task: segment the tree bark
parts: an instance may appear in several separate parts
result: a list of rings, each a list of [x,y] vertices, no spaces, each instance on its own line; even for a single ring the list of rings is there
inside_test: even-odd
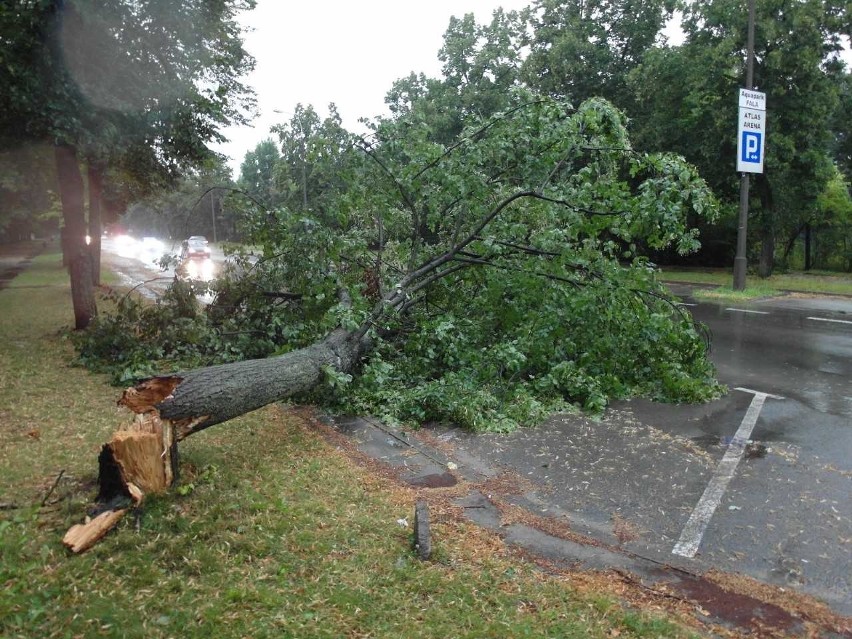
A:
[[[771,276],[774,269],[775,245],[775,220],[774,199],[771,186],[766,175],[760,175],[758,181],[762,212],[761,219],[761,249],[758,267],[758,275],[762,278],[767,278]]]
[[[758,275],[762,278],[767,278],[771,276],[774,269],[774,261],[775,239],[774,230],[770,225],[766,225],[761,230],[761,250],[758,268]]]
[[[324,380],[326,366],[343,373],[353,370],[371,346],[371,339],[358,333],[337,329],[321,341],[308,347],[273,358],[243,361],[208,367],[174,375],[152,378],[126,391],[119,403],[140,414],[155,412],[160,419],[170,424],[174,429],[176,442],[182,440],[192,434],[269,404],[313,389]]]
[[[97,314],[92,277],[91,254],[85,241],[86,231],[83,182],[76,151],[72,146],[60,144],[55,147],[55,157],[64,224],[64,258],[67,262],[70,275],[72,299],[76,329],[85,329]]]
[[[362,328],[357,331],[334,330],[323,340],[308,347],[273,358],[244,361],[208,367],[170,376],[155,377],[125,391],[119,402],[137,414],[135,422],[115,433],[111,441],[103,446],[99,459],[99,491],[97,499],[102,512],[94,519],[70,528],[62,541],[74,553],[84,552],[109,532],[132,507],[140,506],[146,494],[155,494],[167,490],[177,479],[177,442],[196,432],[293,395],[309,391],[319,385],[326,375],[326,366],[343,373],[353,370],[373,345]]]
[[[811,226],[808,222],[805,226],[805,249],[804,266],[804,270],[807,271],[811,270],[812,266],[811,239],[812,239],[811,232]]]
[[[802,225],[792,233],[788,239],[783,252],[782,261],[786,263],[788,259],[790,253],[794,247],[796,242],[798,238],[805,229],[806,225]]]

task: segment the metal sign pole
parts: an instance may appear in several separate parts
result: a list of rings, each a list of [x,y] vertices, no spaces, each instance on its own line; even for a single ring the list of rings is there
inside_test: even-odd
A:
[[[747,260],[746,256],[747,244],[747,230],[749,187],[749,175],[746,171],[741,176],[740,201],[736,254],[734,265],[733,290],[740,291],[744,290],[746,285],[746,274]],[[753,89],[754,39],[755,7],[755,0],[748,0],[747,62],[746,75],[746,88],[749,90]]]

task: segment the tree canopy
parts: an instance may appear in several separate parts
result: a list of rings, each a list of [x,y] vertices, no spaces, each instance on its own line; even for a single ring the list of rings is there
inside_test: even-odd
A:
[[[347,336],[341,343],[357,344],[366,359],[346,357],[347,367],[325,366],[325,386],[311,387],[312,398],[333,389],[324,401],[342,402],[350,410],[373,412],[391,420],[452,420],[474,428],[506,428],[535,421],[548,411],[573,402],[598,411],[612,398],[639,394],[669,400],[699,400],[717,393],[703,333],[655,279],[655,271],[631,244],[639,236],[651,246],[689,252],[698,248],[695,230],[686,225],[688,214],[714,217],[715,200],[693,167],[675,155],[634,153],[628,138],[623,114],[598,98],[577,106],[518,89],[511,98],[516,106],[466,128],[452,146],[431,141],[417,113],[380,125],[370,139],[357,140],[358,152],[347,156],[348,169],[360,176],[320,209],[257,209],[254,239],[264,254],[236,283],[218,282],[218,299],[207,309],[186,310],[182,321],[198,346],[191,353],[195,365],[299,351],[340,330]],[[128,365],[151,359],[150,344],[162,344],[163,332],[148,344],[123,342],[115,363],[126,378]],[[83,348],[83,358],[97,359],[104,334],[129,333],[118,319],[102,323]],[[145,321],[173,333],[176,322]],[[179,362],[186,346],[167,354]],[[198,428],[221,420],[210,418]]]
[[[98,276],[101,198],[104,177],[109,170],[148,188],[177,176],[184,169],[210,157],[207,142],[221,140],[220,127],[241,120],[252,103],[251,93],[238,79],[254,62],[243,50],[236,13],[254,6],[253,0],[230,0],[213,3],[197,0],[176,4],[154,1],[37,0],[0,6],[0,39],[4,50],[0,79],[4,89],[0,103],[0,151],[32,142],[52,143],[56,151],[56,173],[64,220],[63,249],[71,274],[76,327],[84,328],[96,312],[92,287]],[[95,241],[91,249],[84,243],[87,227],[81,164],[85,162],[89,189],[88,232]]]

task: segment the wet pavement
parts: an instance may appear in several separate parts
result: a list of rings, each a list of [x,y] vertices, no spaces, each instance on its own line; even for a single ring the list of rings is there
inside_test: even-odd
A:
[[[697,576],[713,570],[744,574],[784,590],[797,591],[824,601],[841,615],[852,615],[852,357],[852,300],[788,298],[735,306],[699,303],[688,309],[713,332],[713,357],[721,381],[732,390],[723,398],[703,405],[667,405],[638,400],[615,403],[600,420],[578,415],[556,415],[539,427],[508,434],[474,434],[449,427],[431,427],[406,435],[430,451],[443,451],[435,469],[420,471],[420,486],[447,474],[446,459],[457,468],[450,475],[486,478],[510,472],[520,489],[506,500],[551,523],[557,522],[583,538],[572,548],[541,534],[496,524],[506,539],[536,552],[594,568],[606,564],[643,573],[651,580],[650,566]],[[697,513],[707,524],[692,541],[697,551],[692,557],[673,553]],[[481,503],[488,495],[469,494],[471,518],[491,528],[499,519]],[[404,456],[402,440],[380,436],[371,455],[387,460],[387,441],[397,441]],[[706,501],[711,485],[721,485],[715,500]],[[763,394],[759,413],[751,407],[756,393]],[[686,289],[678,291],[686,304],[696,304]],[[737,436],[750,418],[748,436],[740,442]],[[404,457],[402,465],[411,466],[411,457]]]
[[[18,244],[9,246],[0,254],[0,290],[7,287],[15,277],[30,266],[33,258],[40,254],[46,247],[46,243],[38,242],[23,242]]]

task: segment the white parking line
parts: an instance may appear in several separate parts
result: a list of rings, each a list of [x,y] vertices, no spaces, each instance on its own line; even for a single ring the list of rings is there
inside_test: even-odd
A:
[[[770,314],[769,312],[752,310],[748,309],[730,308],[726,308],[723,310],[734,312],[738,312],[752,314],[761,314],[763,315]]]
[[[852,321],[835,319],[828,318],[812,317],[807,317],[807,319],[817,321],[830,322],[835,323],[848,324],[852,325]]]
[[[673,554],[691,558],[695,556],[709,522],[720,502],[741,458],[766,398],[783,399],[783,397],[739,387],[735,389],[755,395],[742,421],[708,485],[686,524],[678,541],[672,550]]]

